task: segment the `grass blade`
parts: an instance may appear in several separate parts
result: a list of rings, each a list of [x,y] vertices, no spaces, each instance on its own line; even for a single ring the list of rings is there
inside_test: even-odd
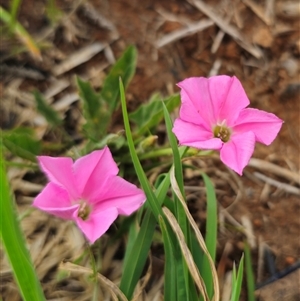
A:
[[[232,293],[230,301],[239,301],[241,290],[243,277],[244,263],[244,255],[243,255],[240,261],[240,262],[237,275],[236,274],[236,270],[234,267],[233,273],[233,277],[232,275],[233,280],[232,289]]]
[[[37,105],[37,109],[46,119],[49,123],[55,127],[60,125],[64,122],[63,121],[59,116],[57,112],[48,104],[41,93],[37,91],[34,91],[33,93]]]
[[[253,271],[252,266],[251,258],[251,254],[250,249],[248,243],[245,243],[245,249],[244,247],[245,255],[245,263],[246,275],[247,287],[248,301],[255,301],[255,297],[254,293],[255,289],[255,283]]]
[[[196,223],[191,215],[184,199],[181,193],[175,178],[174,170],[172,169],[170,174],[171,178],[171,185],[174,192],[175,192],[183,207],[188,220],[194,232],[199,245],[203,251],[205,256],[207,256],[208,260],[209,260],[210,268],[212,272],[213,281],[214,293],[212,300],[217,301],[219,301],[220,297],[219,286],[218,277],[215,266],[214,262],[211,257],[206,246],[204,239]]]
[[[127,87],[135,72],[136,65],[137,59],[137,49],[133,46],[129,46],[118,60],[114,65],[105,79],[103,85],[102,89],[100,93],[100,97],[106,102],[109,108],[110,116],[114,112],[118,105],[118,100],[120,95],[119,84],[119,78],[122,78],[125,87]]]
[[[174,244],[173,246],[172,240],[168,232],[167,227],[162,217],[160,217],[159,222],[163,237],[165,254],[164,280],[164,300],[167,301],[174,301],[178,300],[177,297],[177,292],[178,288],[176,285],[177,281],[176,277],[177,273],[176,271],[177,263],[175,259],[174,248]]]
[[[125,97],[124,87],[121,78],[120,80],[120,89],[122,109],[125,130],[129,149],[133,164],[139,180],[147,198],[147,201],[153,213],[157,220],[159,215],[163,215],[161,207],[159,204],[155,195],[151,188],[140,162],[135,149],[132,134],[130,128],[128,115],[126,102]]]
[[[179,244],[183,254],[184,259],[186,260],[187,266],[198,288],[201,293],[205,298],[205,300],[209,300],[206,290],[205,285],[197,267],[194,261],[191,253],[188,248],[187,244],[186,244],[184,235],[177,221],[174,216],[168,208],[164,207],[163,210],[174,232],[177,237]],[[183,299],[178,299],[181,300]]]
[[[217,211],[217,202],[214,187],[212,183],[207,175],[203,173],[202,176],[203,177],[206,189],[207,203],[207,210],[206,229],[205,242],[208,251],[213,262],[215,262],[217,241],[217,226],[218,222]],[[210,265],[208,258],[205,255],[202,262],[201,269],[208,294],[210,298],[213,296],[213,278]]]
[[[42,289],[36,274],[21,231],[13,205],[11,198],[9,186],[5,171],[4,161],[0,152],[0,204],[1,208],[0,212],[1,218],[0,234],[2,242],[13,271],[14,276],[18,285],[21,294],[24,301],[41,301],[45,300]]]
[[[168,110],[164,102],[162,102],[163,110],[166,126],[168,137],[172,150],[174,159],[174,163],[175,177],[182,196],[184,197],[184,186],[182,166],[181,159],[179,153],[178,147],[177,140],[175,136],[172,131],[173,125],[172,121],[169,114]],[[174,197],[175,203],[176,213],[176,217],[181,228],[184,234],[184,236],[190,249],[192,249],[192,241],[191,237],[190,230],[184,210],[181,203],[177,198],[176,193]],[[184,279],[186,290],[186,296],[181,296],[181,299],[194,300],[197,298],[196,290],[192,280],[191,279],[189,274],[188,269],[184,261],[181,261],[182,265],[182,271],[179,272],[178,279],[183,277]],[[187,147],[184,147],[185,151],[187,150]]]
[[[21,2],[21,0],[12,0],[10,6],[10,13],[11,17],[10,26],[11,31],[13,31],[13,28],[15,24],[17,17],[17,16]]]
[[[13,27],[13,32],[21,41],[27,48],[33,56],[35,58],[39,60],[41,60],[41,54],[35,42],[29,34],[25,29],[18,21],[14,21],[14,19],[9,12],[7,12],[1,5],[0,7],[0,19],[9,26],[11,25],[11,22],[15,23]]]

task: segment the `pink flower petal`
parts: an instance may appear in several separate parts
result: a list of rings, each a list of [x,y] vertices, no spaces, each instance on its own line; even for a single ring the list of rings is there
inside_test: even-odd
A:
[[[209,129],[211,125],[216,123],[213,103],[209,91],[208,84],[208,80],[203,77],[193,77],[185,79],[177,84],[181,89],[181,98],[182,104],[186,104],[187,107],[180,113],[183,113],[182,120],[190,121],[187,119],[189,115],[194,115],[193,107],[199,115],[197,124],[200,124],[208,129]]]
[[[143,191],[127,181],[120,177],[110,177],[106,183],[105,192],[104,191],[100,201],[93,200],[95,212],[108,210],[106,209],[111,208],[116,208],[119,214],[125,215],[129,215],[131,214],[142,206],[146,199],[146,197]]]
[[[213,104],[215,115],[215,117],[219,123],[226,119],[227,126],[231,127],[238,116],[241,110],[248,106],[250,102],[239,80],[235,76],[231,77],[224,75],[219,76],[213,76],[208,79],[209,83],[209,91]]]
[[[209,131],[202,127],[202,126],[191,123],[186,122],[178,118],[175,120],[173,129],[172,130],[178,139],[180,144],[201,149],[220,149],[224,143],[218,138],[214,138],[213,135],[212,130]]]
[[[68,192],[63,188],[51,182],[51,183],[47,184],[40,194],[36,197],[32,205],[37,208],[48,213],[59,217],[65,219],[72,219],[73,214],[77,209],[80,205],[72,205],[70,199]]]
[[[225,75],[215,76],[210,78],[198,77],[194,77],[186,79],[178,84],[181,89],[181,99],[184,106],[180,112],[180,119],[198,124],[200,124],[208,129],[213,125],[224,120],[228,126],[231,126],[238,116],[240,111],[249,105],[249,100],[239,80],[235,77],[231,77]],[[194,107],[199,116],[195,115]],[[198,116],[198,123],[196,120]]]
[[[46,156],[37,157],[41,167],[48,177],[50,181],[66,189],[72,199],[77,199],[79,195],[75,185],[74,176],[72,168],[73,162],[71,158],[59,157],[58,158]]]
[[[220,152],[220,157],[221,161],[229,167],[236,172],[241,175],[245,166],[248,164],[251,157],[253,153],[255,144],[255,134],[252,132],[246,132],[241,134],[232,135],[230,141],[224,144]]]
[[[233,129],[235,132],[240,133],[244,132],[251,131],[255,134],[256,140],[261,143],[268,145],[270,145],[276,137],[281,128],[283,121],[273,114],[261,110],[250,108],[242,110],[239,116]]]
[[[87,220],[83,220],[76,215],[79,213],[74,213],[74,220],[75,218],[77,224],[80,229],[84,234],[91,244],[92,244],[106,232],[117,217],[118,216],[118,212],[116,208],[109,208],[108,210],[102,211],[96,213],[92,212]]]
[[[99,191],[101,191],[105,185],[106,181],[108,177],[117,175],[119,169],[116,164],[112,157],[111,153],[108,147],[106,147],[102,150],[98,150],[91,153],[77,160],[74,164],[74,170],[76,182],[77,187],[81,194],[81,197],[86,199],[86,200],[95,198],[95,196],[99,197]]]
[[[186,101],[181,104],[179,115],[181,120],[182,119],[184,121],[195,124],[200,125],[209,131],[211,129],[211,125],[207,123],[203,119],[194,105],[191,101]]]

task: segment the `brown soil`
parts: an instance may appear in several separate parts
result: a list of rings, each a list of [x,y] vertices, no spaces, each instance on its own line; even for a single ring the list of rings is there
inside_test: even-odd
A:
[[[252,248],[254,273],[257,281],[261,282],[267,279],[269,275],[265,268],[258,270],[259,249],[267,245],[275,257],[275,266],[277,270],[282,270],[296,263],[300,258],[300,204],[299,200],[300,132],[300,101],[299,60],[300,56],[299,15],[284,11],[285,1],[275,1],[273,18],[269,23],[241,1],[205,1],[220,18],[226,19],[230,18],[230,24],[237,27],[243,38],[251,45],[255,45],[259,51],[257,57],[252,56],[248,47],[242,48],[229,34],[225,34],[215,53],[210,50],[220,32],[220,27],[214,24],[203,30],[170,43],[158,49],[155,43],[165,35],[185,27],[189,23],[207,19],[205,15],[187,1],[177,0],[170,1],[148,0],[143,1],[129,0],[99,1],[89,0],[96,12],[104,16],[116,29],[107,28],[80,6],[73,12],[75,1],[57,1],[57,5],[68,17],[55,28],[45,41],[52,42],[53,46],[42,51],[43,62],[38,61],[25,52],[8,57],[17,41],[4,40],[1,46],[2,64],[36,70],[45,77],[41,80],[24,78],[18,82],[19,77],[12,73],[3,73],[0,87],[6,104],[13,99],[16,106],[21,93],[37,88],[44,93],[54,80],[53,67],[80,48],[96,41],[108,43],[113,54],[116,59],[128,45],[133,44],[138,48],[138,61],[136,73],[127,91],[130,111],[147,101],[153,93],[159,91],[165,96],[177,91],[176,82],[190,76],[207,76],[219,64],[216,73],[221,74],[236,75],[241,81],[251,101],[251,106],[274,113],[285,121],[282,130],[274,143],[270,146],[257,145],[254,157],[262,160],[259,166],[252,164],[245,169],[244,177],[240,177],[227,170],[217,159],[204,160],[192,159],[191,163],[207,170],[215,185],[223,193],[218,193],[219,205],[228,210],[229,218],[225,215],[225,223],[232,226],[226,227],[220,221],[218,260],[220,260],[226,245],[232,245],[231,249],[226,255],[226,270],[230,269],[233,260],[240,258],[243,248],[243,236],[233,229],[236,226],[230,217],[237,222],[249,221],[253,228],[254,238]],[[108,62],[108,56],[101,52],[85,63],[67,72],[57,76],[58,81],[64,79],[73,83],[67,89],[56,96],[56,100],[67,94],[75,91],[72,75],[76,74],[90,78],[95,88],[99,88],[108,67],[101,70],[101,64]],[[49,21],[46,17],[44,2],[24,0],[21,7],[19,20],[33,36],[41,36],[43,30],[50,28]],[[8,128],[28,123],[18,116],[23,109],[15,110],[8,105],[2,107],[3,116],[1,127]],[[192,213],[199,223],[203,222],[203,195],[192,191],[190,197],[191,201],[190,206]],[[298,176],[298,183],[282,174],[263,166],[267,161]],[[16,195],[21,211],[29,206],[33,195],[24,193],[20,190]],[[56,227],[52,217],[38,217],[37,213],[33,211],[32,218],[40,219],[33,224],[37,227],[46,221],[49,225],[47,231]],[[257,172],[281,183],[288,184],[294,191],[272,185],[257,177]],[[203,185],[198,175],[186,173],[186,183],[189,187]],[[22,227],[28,232],[27,238],[30,244],[34,244],[35,233],[29,229],[30,222],[26,218]],[[14,289],[9,276],[3,288],[3,300],[7,300],[4,293],[13,295]],[[158,260],[152,260],[161,270],[160,248],[154,248],[152,256]],[[54,264],[43,268],[41,279],[46,279],[50,269],[56,268]],[[122,121],[117,113],[112,130],[122,127]],[[269,1],[256,1],[261,13]],[[19,96],[6,92],[8,88],[12,89],[13,85],[18,90]],[[56,290],[72,292],[62,284]],[[78,119],[78,111],[74,110],[71,119]],[[46,290],[51,296],[51,288],[45,283]],[[76,255],[65,252],[66,259]],[[112,268],[105,270],[109,278],[116,279],[108,273]],[[68,301],[71,295],[61,293]],[[297,293],[299,282],[294,284],[294,288]],[[7,3],[0,1],[2,6],[7,7]],[[224,216],[220,209],[220,217]],[[54,234],[62,230],[56,229]],[[148,284],[147,291],[152,288]],[[26,106],[23,101],[21,108]],[[112,261],[119,265],[119,261]],[[117,39],[114,32],[118,33]]]

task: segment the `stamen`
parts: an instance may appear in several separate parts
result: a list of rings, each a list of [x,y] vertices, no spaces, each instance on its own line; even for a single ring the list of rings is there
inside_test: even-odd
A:
[[[87,220],[87,218],[88,218],[91,211],[90,205],[89,207],[88,205],[85,201],[80,203],[80,207],[78,213],[78,217],[79,217],[83,220]]]
[[[225,125],[226,121],[225,120],[220,124],[216,125],[213,131],[214,135],[215,138],[219,138],[220,139],[224,142],[226,143],[227,142],[230,140],[231,130]]]

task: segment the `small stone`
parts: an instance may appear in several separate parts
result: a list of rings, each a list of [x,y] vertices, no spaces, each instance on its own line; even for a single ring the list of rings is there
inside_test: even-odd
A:
[[[295,263],[296,261],[296,259],[295,258],[291,256],[287,256],[285,259],[286,264],[291,265]]]

